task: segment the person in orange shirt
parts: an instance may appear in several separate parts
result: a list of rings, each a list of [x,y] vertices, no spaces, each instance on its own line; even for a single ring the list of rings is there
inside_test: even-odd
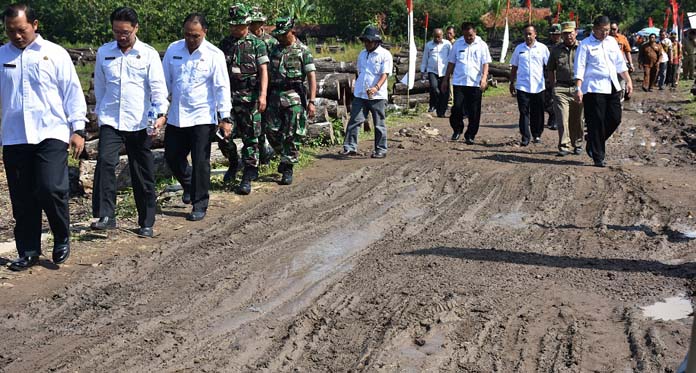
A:
[[[619,28],[617,22],[612,22],[610,25],[610,36],[614,37],[619,45],[621,51],[623,55],[626,62],[629,74],[634,72],[632,62],[631,51],[631,47],[629,41],[623,34],[619,33]],[[631,97],[624,97],[625,87],[625,81],[620,78],[620,83],[623,90],[621,100],[628,99]]]

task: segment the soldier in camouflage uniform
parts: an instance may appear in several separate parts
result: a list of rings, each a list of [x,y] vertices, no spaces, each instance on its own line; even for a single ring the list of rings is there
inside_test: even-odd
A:
[[[251,22],[249,26],[249,31],[260,39],[266,43],[267,50],[269,54],[273,47],[277,45],[278,41],[270,34],[265,31],[263,27],[267,21],[267,17],[262,12],[259,7],[253,7],[252,9]],[[268,165],[274,154],[273,148],[269,144],[266,138],[266,128],[269,121],[269,111],[267,110],[262,113],[262,134],[259,139],[260,155],[260,163]]]
[[[313,118],[315,111],[315,105],[314,100],[316,93],[315,67],[312,56],[308,48],[297,39],[293,31],[294,20],[289,17],[281,17],[276,20],[276,27],[272,33],[277,38],[279,43],[270,51],[271,71],[270,76],[269,119],[267,136],[275,151],[280,154],[281,158],[277,171],[283,175],[279,184],[286,185],[291,184],[293,179],[293,165],[298,162],[299,152],[299,147],[306,132],[306,124],[307,116]],[[307,100],[307,93],[304,84],[306,78],[309,88],[309,100]]]
[[[232,162],[236,155],[236,148],[232,140],[232,134],[236,133],[241,137],[244,145],[242,151],[242,161],[244,165],[244,172],[237,193],[245,195],[251,193],[251,181],[258,177],[259,155],[259,136],[261,136],[261,114],[266,108],[266,95],[268,79],[268,57],[265,43],[249,32],[249,25],[251,21],[251,13],[249,8],[241,3],[230,7],[230,37],[223,40],[221,47],[226,56],[229,73],[233,108],[231,115],[234,126],[224,122],[220,122],[220,127],[228,141],[225,146],[230,159],[230,170],[236,174],[236,165]]]

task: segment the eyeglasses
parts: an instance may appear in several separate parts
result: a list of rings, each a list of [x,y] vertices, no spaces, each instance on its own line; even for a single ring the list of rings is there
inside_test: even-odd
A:
[[[135,30],[116,30],[112,29],[112,32],[114,35],[128,37],[132,35],[134,31]]]
[[[618,31],[618,28],[611,28],[610,31]]]

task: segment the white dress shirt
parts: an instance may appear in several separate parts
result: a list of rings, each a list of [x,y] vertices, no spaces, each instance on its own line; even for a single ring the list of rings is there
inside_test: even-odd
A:
[[[457,39],[452,47],[448,58],[448,62],[454,64],[454,68],[451,80],[452,84],[457,86],[480,87],[484,65],[489,64],[492,60],[487,44],[477,35],[472,44],[468,44],[463,36]]]
[[[576,52],[576,58],[574,67],[575,71],[575,79],[582,80],[581,90],[582,94],[591,93],[611,94],[613,85],[616,91],[620,91],[621,87],[617,75],[628,70],[625,61],[624,56],[618,44],[614,38],[610,36],[601,41],[595,38],[593,34],[582,40]]]
[[[150,46],[136,39],[134,47],[124,54],[120,49],[115,41],[107,43],[98,49],[96,60],[94,78],[94,86],[97,105],[96,110],[99,125],[107,125],[121,131],[138,131],[146,128],[147,122],[147,114],[153,102],[158,114],[165,114],[169,104],[167,100],[168,94],[161,61],[158,52]]]
[[[452,46],[449,41],[443,39],[440,43],[436,43],[432,40],[427,43],[424,49],[421,66],[420,69],[421,73],[433,73],[440,77],[445,76],[447,67],[449,54]]]
[[[512,55],[510,64],[517,67],[517,72],[516,76],[515,89],[521,91],[533,94],[539,93],[545,89],[544,67],[548,62],[550,53],[546,45],[535,41],[531,47],[524,43],[519,44],[515,49]]]
[[[377,92],[370,98],[365,91],[369,88],[375,87],[383,74],[391,75],[393,68],[393,59],[391,53],[379,45],[374,51],[370,52],[364,50],[359,54],[357,62],[358,77],[355,82],[354,91],[354,96],[359,98],[376,100],[383,99],[388,99],[387,81],[385,81]]]
[[[230,81],[223,52],[206,40],[191,54],[188,49],[184,40],[180,40],[171,44],[166,51],[163,61],[164,73],[167,87],[171,95],[171,100],[167,120],[168,125],[179,127],[189,127],[204,124],[218,124],[218,118],[226,118],[230,116],[231,104]]]
[[[0,145],[37,144],[46,139],[55,139],[68,143],[71,131],[84,130],[87,109],[83,92],[72,61],[67,51],[58,45],[43,39],[38,33],[35,40],[22,51],[10,43],[0,46],[0,98],[2,105],[2,134],[0,138]]]

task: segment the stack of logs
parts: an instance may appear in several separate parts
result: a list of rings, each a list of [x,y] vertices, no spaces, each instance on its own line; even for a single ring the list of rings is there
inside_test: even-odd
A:
[[[429,93],[430,85],[427,79],[421,81],[419,72],[420,62],[419,62],[416,69],[417,73],[413,88],[409,91],[406,85],[397,82],[390,97],[390,103],[402,106],[408,105],[412,108],[420,104],[428,105],[429,101]],[[509,82],[511,69],[509,65],[493,62],[489,64],[489,77],[488,75],[489,87],[494,82]],[[407,71],[403,71],[402,73],[396,76],[400,79]],[[399,65],[395,64],[395,68]]]

